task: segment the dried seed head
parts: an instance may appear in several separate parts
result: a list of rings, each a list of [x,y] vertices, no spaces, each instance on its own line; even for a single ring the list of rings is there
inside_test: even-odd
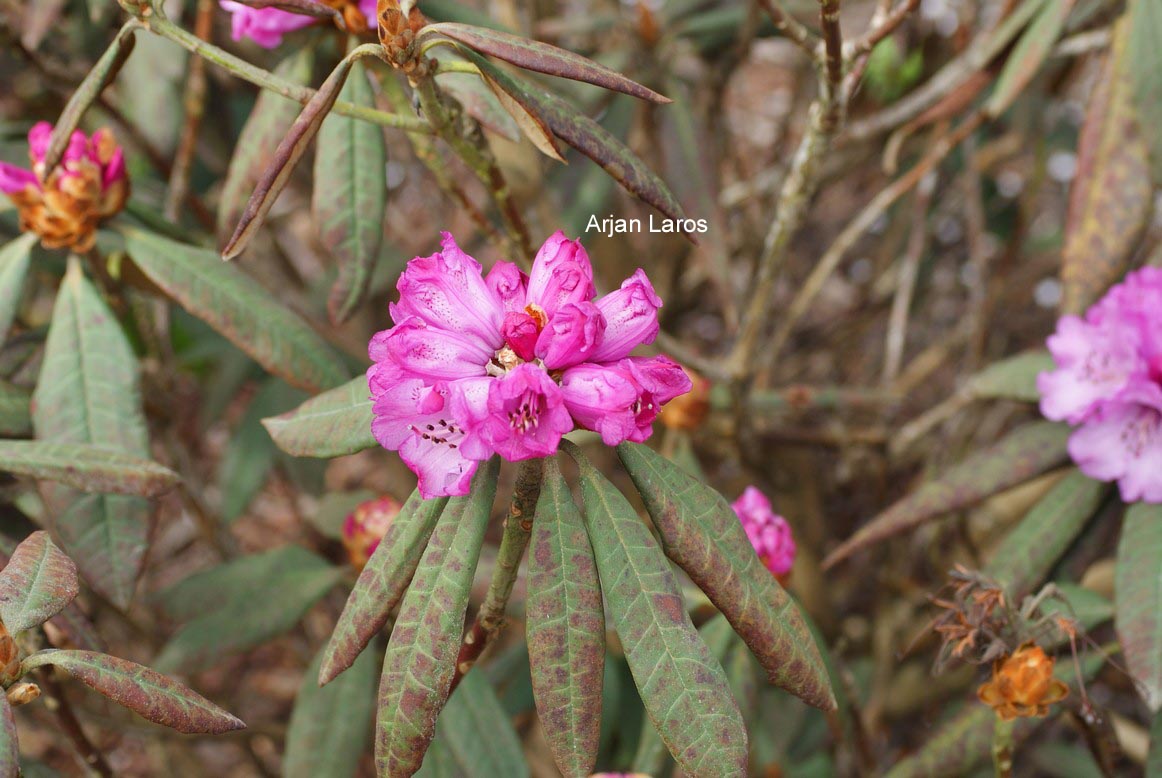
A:
[[[1042,717],[1048,714],[1048,706],[1065,698],[1068,694],[1068,687],[1053,675],[1055,660],[1047,655],[1041,647],[1030,642],[1022,645],[1011,655],[994,663],[992,679],[978,689],[978,699],[994,708],[998,716],[1007,721],[1017,717]]]

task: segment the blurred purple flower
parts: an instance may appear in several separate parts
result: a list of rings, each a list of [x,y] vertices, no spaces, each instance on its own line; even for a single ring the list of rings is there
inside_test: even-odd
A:
[[[783,517],[773,512],[769,499],[754,486],[748,486],[732,506],[739,518],[753,547],[766,567],[777,577],[782,578],[790,572],[796,555],[796,546],[788,523]]]
[[[317,17],[294,13],[274,8],[256,8],[231,0],[220,0],[221,7],[232,14],[232,38],[237,41],[248,38],[264,48],[271,49],[280,45],[284,34],[309,26],[320,21]],[[376,0],[358,0],[358,9],[363,19],[346,10],[347,3],[325,3],[339,9],[352,33],[361,33],[374,26],[376,17]]]
[[[450,234],[443,233],[442,252],[412,260],[398,282],[400,300],[389,308],[394,327],[374,335],[368,350],[374,363],[367,373],[374,404],[372,431],[382,446],[397,451],[417,476],[423,497],[466,494],[477,463],[497,453],[511,462],[554,454],[562,437],[577,425],[599,432],[607,445],[647,439],[662,405],[691,388],[690,380],[679,365],[662,356],[643,358],[626,356],[639,344],[652,342],[658,331],[657,312],[662,303],[640,269],[620,289],[594,302],[593,270],[582,244],[557,232],[540,248],[527,278],[512,262],[500,262],[484,277],[479,262],[461,251]]]
[[[1124,501],[1162,502],[1162,268],[1147,267],[1132,273],[1112,289],[1082,317],[1062,316],[1055,333],[1047,340],[1058,369],[1038,376],[1042,413],[1050,419],[1078,425],[1069,442],[1070,455],[1085,475],[1104,481],[1117,481]]]

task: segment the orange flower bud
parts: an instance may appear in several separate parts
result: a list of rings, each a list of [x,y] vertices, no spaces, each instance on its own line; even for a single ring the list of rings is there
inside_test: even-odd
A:
[[[1002,719],[1007,721],[1017,717],[1041,717],[1047,715],[1049,705],[1060,701],[1068,695],[1068,687],[1053,676],[1055,660],[1045,654],[1041,647],[1030,642],[1022,645],[1011,655],[994,663],[992,680],[978,688],[978,696],[981,701],[991,706]]]
[[[398,514],[402,506],[393,497],[386,496],[360,503],[345,520],[342,532],[342,540],[352,564],[359,570],[363,568],[390,527],[391,523]]]
[[[664,406],[658,418],[664,426],[671,429],[690,430],[698,428],[704,420],[710,408],[709,402],[711,383],[706,379],[689,368],[683,366],[693,385],[691,390],[672,399]]]
[[[40,688],[34,683],[25,682],[16,684],[11,687],[7,690],[7,699],[10,704],[15,707],[29,703],[37,699],[41,694]]]

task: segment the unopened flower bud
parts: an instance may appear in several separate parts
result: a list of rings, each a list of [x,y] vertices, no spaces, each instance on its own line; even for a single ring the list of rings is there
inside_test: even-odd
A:
[[[710,409],[710,393],[711,385],[709,381],[689,368],[684,369],[691,380],[692,388],[689,392],[676,397],[667,404],[659,416],[659,420],[666,428],[681,430],[692,430],[697,428],[703,423]]]
[[[741,522],[752,545],[766,567],[781,581],[788,575],[794,563],[796,548],[789,525],[783,517],[773,512],[769,499],[754,486],[748,486],[743,493],[732,505]]]
[[[23,682],[14,685],[7,690],[7,699],[10,704],[15,707],[29,703],[37,699],[41,694],[41,690],[35,683]]]
[[[402,506],[393,498],[388,495],[379,498],[366,501],[357,506],[352,513],[347,516],[342,529],[342,540],[352,564],[359,570],[363,568],[390,527],[391,523],[398,514]]]
[[[1019,647],[1013,654],[994,663],[992,680],[978,688],[978,696],[981,701],[994,708],[1000,718],[1007,721],[1017,717],[1042,717],[1048,714],[1048,706],[1065,698],[1068,693],[1068,687],[1053,675],[1055,660],[1047,655],[1041,647],[1029,642]]]

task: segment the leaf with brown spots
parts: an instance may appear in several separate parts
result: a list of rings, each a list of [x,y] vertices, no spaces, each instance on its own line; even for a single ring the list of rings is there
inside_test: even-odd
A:
[[[633,480],[660,535],[664,552],[687,572],[727,618],[758,658],[771,682],[823,710],[835,709],[835,702],[824,663],[807,626],[794,603],[754,551],[735,512],[718,492],[708,487],[644,445],[623,442],[618,448],[619,456]]]
[[[435,731],[437,717],[447,701],[461,643],[466,608],[497,485],[499,460],[495,457],[481,466],[473,480],[470,495],[450,499],[441,514],[396,618],[385,656],[380,682],[375,745],[375,763],[380,776],[411,776],[419,769]]]
[[[583,520],[555,458],[546,459],[542,489],[535,515],[528,568],[527,637],[532,684],[539,717],[555,761],[564,776],[583,778],[593,772],[600,740],[605,644],[605,620],[596,565]]]
[[[878,515],[832,552],[824,561],[824,567],[829,567],[862,549],[913,528],[929,520],[972,505],[992,495],[1022,483],[1067,461],[1069,456],[1066,447],[1070,431],[1069,425],[1047,422],[1033,422],[1017,429],[997,443],[975,453],[940,477],[925,484]]]
[[[0,778],[18,778],[20,773],[18,736],[12,709],[5,695],[0,695]]]
[[[0,440],[0,471],[54,481],[88,492],[123,494],[135,494],[148,497],[158,496],[168,491],[179,482],[180,478],[176,473],[150,460],[96,446],[76,443],[60,444],[37,441]]]
[[[1162,709],[1162,505],[1138,503],[1131,506],[1126,513],[1118,548],[1115,586],[1116,598],[1116,625],[1130,673],[1138,682],[1140,692],[1149,709],[1156,714]]]
[[[242,721],[185,686],[151,669],[123,659],[89,651],[53,650],[41,651],[26,658],[21,667],[26,672],[34,668],[49,665],[57,667],[111,700],[132,710],[148,720],[174,729],[185,734],[218,734],[246,728]]]
[[[366,377],[362,375],[342,385],[321,393],[289,412],[262,420],[263,424],[278,447],[292,456],[328,458],[348,455],[378,445],[371,431],[373,417],[370,393]]]
[[[1153,187],[1149,168],[1150,152],[1135,110],[1128,58],[1130,30],[1128,21],[1124,19],[1115,26],[1112,49],[1091,94],[1078,146],[1078,169],[1071,185],[1062,253],[1063,312],[1077,314],[1082,312],[1121,276],[1148,222],[1153,208]]]
[[[318,676],[319,685],[326,684],[352,665],[371,639],[385,626],[392,610],[398,605],[411,581],[439,518],[448,501],[446,497],[424,500],[417,490],[411,495],[390,525],[387,532],[361,572],[335,627],[325,652]]]
[[[75,564],[53,544],[46,532],[36,530],[16,547],[10,560],[0,573],[0,618],[8,631],[14,634],[41,624],[61,612],[79,593],[79,582]]]
[[[737,704],[731,694],[726,674],[692,625],[677,579],[652,534],[623,495],[567,440],[561,446],[578,462],[586,525],[597,564],[601,587],[646,712],[684,773],[695,778],[716,778],[746,774],[748,762],[748,736]]]

